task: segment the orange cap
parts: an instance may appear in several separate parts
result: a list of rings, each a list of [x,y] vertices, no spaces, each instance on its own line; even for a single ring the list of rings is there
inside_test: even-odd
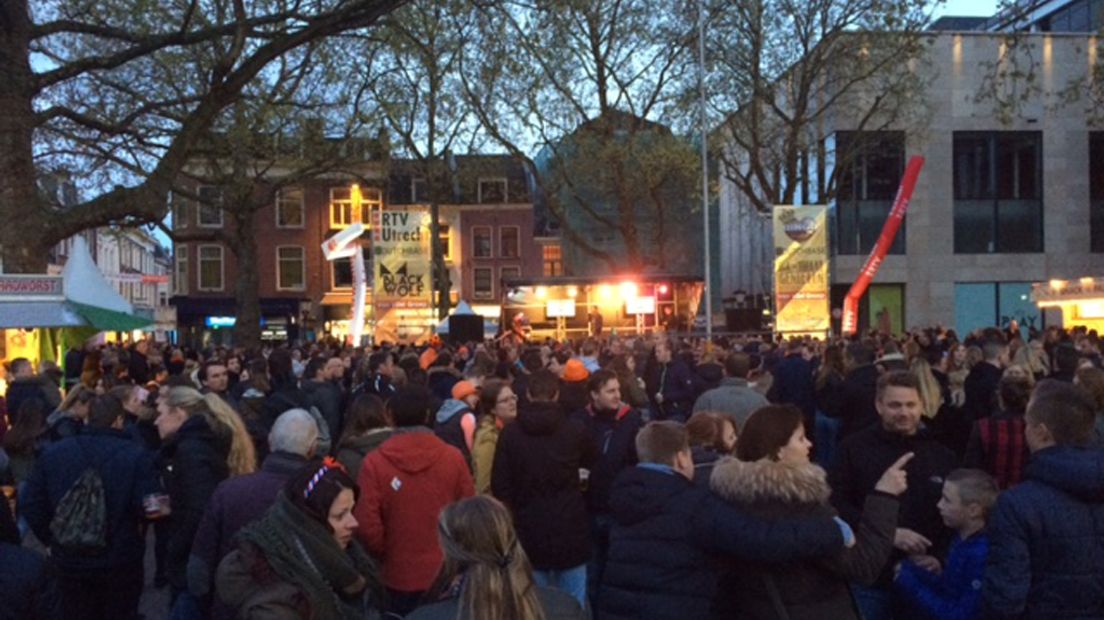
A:
[[[475,386],[472,382],[466,380],[462,380],[454,384],[451,392],[452,398],[456,400],[462,400],[468,396],[477,393],[477,390]]]
[[[581,361],[577,359],[569,359],[564,366],[563,380],[569,382],[579,382],[587,380],[589,376],[589,372]]]

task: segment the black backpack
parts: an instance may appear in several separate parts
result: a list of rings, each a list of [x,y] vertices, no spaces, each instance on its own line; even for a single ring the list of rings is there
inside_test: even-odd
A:
[[[87,466],[70,488],[66,492],[59,501],[50,524],[50,530],[56,545],[68,553],[79,555],[100,555],[108,549],[107,532],[107,509],[103,481],[100,474],[101,463]],[[84,448],[79,439],[76,443],[84,454]]]

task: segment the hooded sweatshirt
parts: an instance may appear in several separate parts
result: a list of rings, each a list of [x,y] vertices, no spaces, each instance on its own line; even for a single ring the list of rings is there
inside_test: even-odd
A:
[[[421,592],[429,588],[443,561],[436,534],[438,514],[445,506],[474,494],[473,481],[464,457],[426,428],[397,429],[395,435],[365,457],[357,481],[361,493],[353,513],[359,525],[355,536],[374,557],[381,559],[383,582],[389,588],[405,592]]]
[[[471,450],[473,445],[476,422],[475,414],[466,402],[450,398],[444,402],[438,411],[435,420],[434,431],[444,442],[457,448],[463,455],[467,462],[471,463]]]
[[[1025,473],[1025,481],[1002,493],[989,525],[989,556],[982,588],[986,617],[1035,619],[1050,618],[1104,618],[1104,451],[1055,445],[1034,453]]]

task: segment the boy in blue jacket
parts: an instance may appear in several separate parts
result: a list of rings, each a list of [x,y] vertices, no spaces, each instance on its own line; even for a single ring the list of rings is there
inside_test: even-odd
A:
[[[995,505],[999,489],[995,480],[988,473],[975,469],[956,469],[946,477],[938,508],[945,525],[956,532],[948,553],[945,566],[932,556],[913,556],[899,564],[895,582],[896,590],[915,617],[931,620],[970,620],[979,616],[983,581],[989,545],[985,527],[989,513]]]

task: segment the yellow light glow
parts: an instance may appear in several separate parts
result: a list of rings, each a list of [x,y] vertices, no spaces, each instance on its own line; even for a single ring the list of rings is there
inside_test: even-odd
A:
[[[629,299],[636,298],[638,293],[638,288],[636,284],[631,282],[622,282],[620,286],[620,291],[622,298]]]
[[[1104,318],[1104,301],[1091,301],[1078,304],[1077,309],[1078,318],[1089,319],[1099,319]]]
[[[612,288],[608,284],[604,284],[599,286],[598,291],[600,298],[606,299],[612,296]]]
[[[1094,284],[1094,278],[1090,277],[1084,277],[1080,278],[1079,282],[1082,288],[1092,288]]]
[[[1064,280],[1052,279],[1049,283],[1051,288],[1056,291],[1060,291],[1064,288],[1066,283]]]
[[[536,296],[540,299],[545,299],[548,295],[548,291],[547,287],[540,286],[542,287],[537,287],[536,292]]]
[[[573,286],[571,286],[567,288],[567,294],[568,296],[573,298],[577,296],[578,295],[578,291],[577,287]]]

